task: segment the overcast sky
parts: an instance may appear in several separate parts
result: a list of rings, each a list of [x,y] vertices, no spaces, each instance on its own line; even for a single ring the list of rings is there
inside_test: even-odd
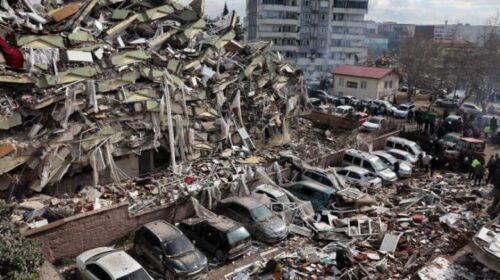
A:
[[[370,0],[369,13],[367,17],[368,20],[383,21],[394,21],[404,23],[427,24],[443,24],[447,19],[450,24],[455,23],[467,23],[475,25],[480,25],[485,24],[487,20],[495,16],[500,10],[500,0]],[[209,15],[213,16],[221,13],[224,5],[224,0],[205,0],[207,5],[206,10]],[[245,10],[246,0],[226,0],[230,10],[235,9],[243,18],[245,15]],[[188,3],[192,0],[178,0],[182,3]]]

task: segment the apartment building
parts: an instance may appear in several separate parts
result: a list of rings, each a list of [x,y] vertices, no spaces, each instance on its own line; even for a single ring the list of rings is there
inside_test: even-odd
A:
[[[368,12],[368,0],[247,0],[247,40],[272,40],[274,44],[274,50],[279,51],[289,60],[294,63],[303,71],[306,78],[312,79],[325,78],[329,77],[332,70],[342,65],[361,63],[365,61],[367,56],[367,50],[365,30],[366,26],[365,16]]]

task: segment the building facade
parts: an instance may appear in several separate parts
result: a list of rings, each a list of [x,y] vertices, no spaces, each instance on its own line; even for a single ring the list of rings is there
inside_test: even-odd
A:
[[[399,76],[393,69],[389,68],[368,67],[362,66],[344,65],[333,70],[334,82],[334,94],[337,96],[352,96],[361,99],[377,99],[391,101],[393,100],[399,86]]]
[[[297,65],[308,79],[322,79],[330,76],[331,70],[345,64],[353,64],[365,62],[367,55],[367,50],[365,30],[366,24],[364,18],[368,11],[368,0],[247,0],[247,37],[248,41],[261,40],[272,40],[274,44],[274,50],[279,51],[290,61]]]

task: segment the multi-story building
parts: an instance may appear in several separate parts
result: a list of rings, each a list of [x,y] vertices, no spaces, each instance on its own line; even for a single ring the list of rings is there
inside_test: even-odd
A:
[[[365,30],[366,24],[364,18],[368,11],[368,0],[247,0],[247,37],[248,41],[257,40],[272,40],[275,44],[274,49],[284,54],[286,58],[295,63],[302,70],[307,78],[325,78],[330,76],[331,70],[341,65],[365,62],[367,55],[367,50]]]

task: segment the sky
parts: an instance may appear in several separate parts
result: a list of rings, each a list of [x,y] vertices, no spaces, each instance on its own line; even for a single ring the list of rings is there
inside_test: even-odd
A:
[[[382,21],[393,21],[401,23],[428,24],[444,24],[446,20],[451,24],[460,23],[476,25],[483,25],[490,19],[500,12],[500,0],[369,0],[369,12],[366,18],[367,20]],[[213,16],[219,15],[223,11],[224,0],[206,0],[206,11],[208,15]],[[235,9],[241,17],[245,17],[245,10],[246,0],[226,0],[230,10]],[[191,2],[191,0],[178,0],[184,4]]]

